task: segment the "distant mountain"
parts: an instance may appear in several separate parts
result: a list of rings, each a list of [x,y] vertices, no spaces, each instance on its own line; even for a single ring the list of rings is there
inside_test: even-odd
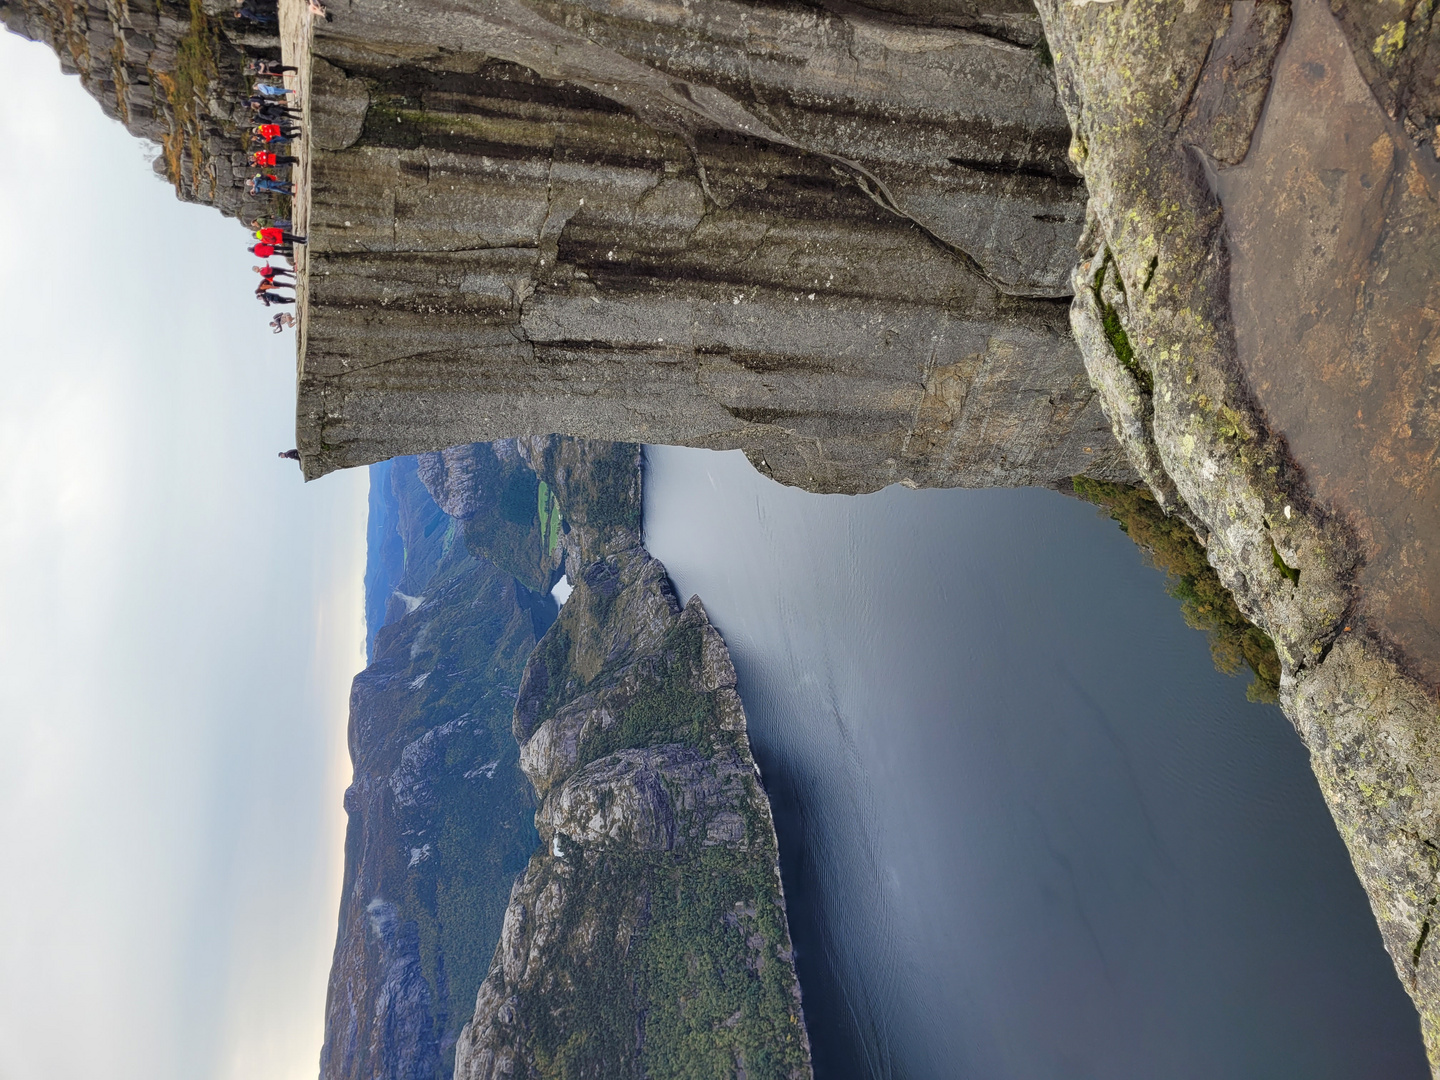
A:
[[[466,524],[443,512],[420,479],[423,463],[412,456],[373,469],[365,600],[371,664],[353,682],[349,742],[356,775],[344,798],[349,820],[339,932],[330,983],[321,1073],[324,1078],[449,1077],[456,1034],[467,1020],[493,953],[511,884],[536,844],[533,789],[521,771],[510,722],[523,665],[555,614],[554,602],[466,546]],[[528,578],[555,568],[537,553],[517,560]],[[527,537],[496,526],[519,546]]]

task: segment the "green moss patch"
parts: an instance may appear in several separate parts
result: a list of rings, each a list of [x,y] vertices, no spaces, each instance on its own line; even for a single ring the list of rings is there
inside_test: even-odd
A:
[[[1272,541],[1272,556],[1273,564],[1283,577],[1298,585],[1300,574],[1299,569],[1288,565],[1280,554],[1277,548]]]
[[[1153,380],[1151,375],[1138,360],[1124,328],[1117,309],[1104,298],[1103,290],[1106,274],[1113,273],[1115,282],[1123,295],[1124,286],[1113,260],[1107,251],[1092,284],[1092,292],[1101,315],[1103,330],[1118,360],[1131,373],[1147,394],[1153,394]]]

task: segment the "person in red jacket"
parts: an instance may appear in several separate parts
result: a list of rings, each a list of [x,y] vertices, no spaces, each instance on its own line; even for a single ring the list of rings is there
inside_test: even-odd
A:
[[[257,265],[251,267],[255,272],[261,275],[264,280],[271,281],[275,280],[280,276],[285,275],[294,278],[294,270],[289,268],[272,266],[267,263],[263,266]]]
[[[299,137],[299,130],[293,128],[272,123],[266,123],[255,126],[255,135],[264,142],[287,141]]]
[[[275,245],[301,243],[306,243],[306,238],[276,227],[262,227],[253,234],[260,242]]]
[[[293,258],[293,249],[287,245],[273,245],[260,243],[251,246],[247,249],[258,258],[267,259],[273,256]]]
[[[261,167],[268,166],[294,165],[299,163],[299,158],[291,155],[280,155],[270,151],[257,151],[251,154],[251,161],[253,165]]]

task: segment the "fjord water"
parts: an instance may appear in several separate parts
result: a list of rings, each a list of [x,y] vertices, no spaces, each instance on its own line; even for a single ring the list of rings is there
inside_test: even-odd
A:
[[[1089,505],[1046,490],[886,491],[860,497],[810,495],[761,478],[739,454],[653,447],[646,451],[646,546],[665,563],[683,598],[698,592],[734,655],[754,746],[775,811],[785,887],[818,1078],[1165,1080],[1172,1078],[1426,1078],[1416,1015],[1396,976],[1296,735],[1277,707],[1246,702],[1244,680],[1215,672],[1202,634],[1187,627],[1162,578],[1115,525]]]

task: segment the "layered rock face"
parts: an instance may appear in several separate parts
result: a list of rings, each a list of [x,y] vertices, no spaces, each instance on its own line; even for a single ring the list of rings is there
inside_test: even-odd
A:
[[[1069,136],[1038,41],[1038,23],[1025,4],[817,6],[705,0],[679,5],[486,0],[459,4],[356,4],[314,31],[309,269],[303,327],[298,439],[307,476],[412,450],[537,431],[745,449],[762,471],[815,490],[863,491],[899,481],[927,485],[1048,483],[1078,473],[1123,480],[1131,472],[1111,440],[1066,329],[1065,305],[1085,194],[1064,156]]]
[[[86,3],[50,3],[43,0],[0,0],[0,20],[10,31],[47,44],[58,54],[63,71],[76,74],[107,115],[124,123],[130,132],[161,147],[154,168],[174,184],[178,198],[214,205],[225,213],[247,219],[269,211],[269,199],[245,194],[242,181],[254,172],[247,163],[248,113],[238,102],[249,92],[242,65],[248,57],[280,58],[280,38],[236,20],[225,0],[120,0]]]
[[[456,1080],[562,1076],[611,1077],[674,1076],[797,1078],[810,1076],[809,1052],[786,920],[773,823],[750,749],[733,664],[697,598],[681,607],[662,566],[640,546],[638,449],[538,438],[522,441],[522,449],[559,494],[570,527],[563,541],[574,591],[526,666],[513,721],[523,766],[542,803],[536,818],[542,844],[512,892],[495,958],[456,1049]],[[609,497],[571,502],[580,489]]]
[[[1435,563],[1440,337],[1440,180],[1430,116],[1437,35],[1431,4],[1341,5],[1263,3],[1077,4],[1040,0],[1042,14],[1091,199],[1071,321],[1117,437],[1158,499],[1191,523],[1243,611],[1273,637],[1281,662],[1280,700],[1311,751],[1315,771],[1377,916],[1386,946],[1417,1005],[1432,1062],[1440,1076],[1440,956],[1433,947],[1440,902],[1440,761],[1432,750],[1440,730],[1440,564]]]

